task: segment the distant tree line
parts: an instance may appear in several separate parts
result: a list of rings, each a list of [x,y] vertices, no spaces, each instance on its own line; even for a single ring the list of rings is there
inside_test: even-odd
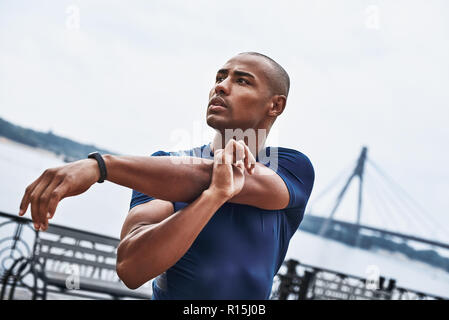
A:
[[[93,145],[82,144],[67,138],[61,137],[54,134],[50,131],[46,133],[24,128],[13,124],[1,118],[0,119],[0,135],[14,141],[33,147],[44,149],[52,152],[59,156],[62,156],[65,162],[70,162],[86,158],[89,153],[93,151],[98,151],[102,153],[113,154],[118,155],[118,153],[99,148]]]

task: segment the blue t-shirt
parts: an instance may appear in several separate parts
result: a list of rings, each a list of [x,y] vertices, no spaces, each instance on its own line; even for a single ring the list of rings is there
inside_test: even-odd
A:
[[[283,180],[288,188],[290,199],[287,208],[280,210],[266,210],[251,206],[231,203],[226,203],[220,207],[200,233],[183,257],[174,265],[153,280],[153,299],[263,299],[269,299],[274,278],[284,260],[290,240],[302,221],[306,205],[314,184],[314,169],[308,157],[296,150],[279,147],[265,147],[256,158],[257,161],[273,169]],[[209,144],[186,151],[171,152],[158,151],[151,156],[190,156],[214,159]],[[130,208],[155,199],[133,189]],[[173,202],[175,212],[189,204],[181,202]]]

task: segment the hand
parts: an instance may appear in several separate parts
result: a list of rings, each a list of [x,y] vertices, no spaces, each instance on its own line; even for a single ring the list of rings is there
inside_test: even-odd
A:
[[[215,150],[212,179],[209,189],[228,200],[232,198],[242,190],[244,183],[245,176],[244,173],[245,169],[250,174],[254,173],[256,161],[254,157],[251,153],[248,147],[242,140],[238,141],[233,139],[229,140],[224,149]]]
[[[19,215],[23,217],[31,201],[31,214],[35,229],[45,231],[48,227],[48,219],[51,219],[54,215],[58,204],[63,198],[78,195],[88,190],[94,183],[98,181],[100,174],[98,165],[95,159],[85,159],[76,161],[60,167],[47,169],[40,177],[27,187],[21,202]]]

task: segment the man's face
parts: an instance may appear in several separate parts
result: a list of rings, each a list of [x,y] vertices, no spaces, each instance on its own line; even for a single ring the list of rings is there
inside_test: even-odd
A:
[[[217,72],[216,81],[209,94],[209,103],[206,117],[208,125],[218,130],[222,131],[225,129],[240,129],[245,130],[249,128],[260,128],[266,119],[268,110],[270,104],[271,92],[268,83],[267,75],[271,67],[267,61],[260,57],[256,56],[242,54],[231,59]]]

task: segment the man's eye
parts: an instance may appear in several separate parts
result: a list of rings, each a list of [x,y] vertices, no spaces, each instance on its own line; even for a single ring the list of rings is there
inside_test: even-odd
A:
[[[249,81],[243,78],[239,78],[237,81],[237,82],[242,83],[249,84]]]
[[[221,77],[217,77],[216,80],[216,82],[220,82],[225,78]]]

